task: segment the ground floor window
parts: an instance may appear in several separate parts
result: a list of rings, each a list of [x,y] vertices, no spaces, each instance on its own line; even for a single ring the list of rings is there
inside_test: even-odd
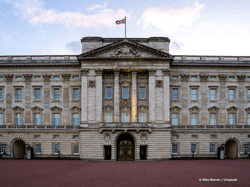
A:
[[[196,144],[191,144],[191,154],[194,154],[192,153],[196,154]]]
[[[248,144],[247,147],[247,153],[250,154],[250,144]]]
[[[177,154],[177,144],[173,144],[172,147],[172,152],[173,154]]]
[[[57,143],[54,147],[54,152],[56,155],[59,151],[60,153],[60,145],[58,144]]]
[[[4,145],[0,144],[0,153],[3,152],[3,146]]]
[[[129,122],[129,113],[122,113],[122,122]]]
[[[36,144],[35,151],[36,154],[41,154],[41,144]]]
[[[210,153],[215,153],[215,144],[210,144]]]
[[[78,154],[79,152],[79,145],[78,144],[74,144],[73,148],[73,152],[74,154]]]

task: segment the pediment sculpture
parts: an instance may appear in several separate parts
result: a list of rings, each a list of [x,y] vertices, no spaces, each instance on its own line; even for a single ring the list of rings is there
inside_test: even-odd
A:
[[[125,45],[121,47],[117,47],[119,48],[113,53],[115,54],[110,56],[123,57],[139,57],[140,55],[136,49],[128,47],[129,46]]]

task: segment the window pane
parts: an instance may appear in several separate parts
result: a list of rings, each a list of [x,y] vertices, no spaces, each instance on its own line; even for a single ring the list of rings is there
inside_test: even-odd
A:
[[[172,79],[178,79],[178,76],[172,76]]]
[[[112,87],[106,87],[106,99],[111,99],[112,97]]]
[[[213,76],[211,76],[210,79],[215,79],[215,77]]]
[[[215,144],[210,144],[210,153],[215,153]]]
[[[54,98],[55,100],[59,100],[59,89],[54,89]]]
[[[79,145],[77,145],[75,144],[73,148],[74,149],[74,153],[79,153]]]
[[[3,114],[0,114],[0,125],[3,125]]]
[[[16,92],[16,98],[17,100],[21,100],[22,99],[21,90],[22,89],[17,89]]]
[[[146,113],[139,113],[139,122],[144,123],[142,122],[146,122]]]
[[[35,79],[41,79],[41,76],[35,76]]]
[[[0,89],[0,100],[3,100],[3,91],[4,90]]]
[[[191,114],[191,125],[197,125],[197,116],[199,115],[195,114]]]
[[[215,100],[215,96],[216,90],[215,89],[211,89],[210,92],[210,100]]]
[[[60,145],[55,145],[54,148],[55,153],[58,153],[60,150]]]
[[[16,125],[21,125],[22,123],[22,121],[21,114],[16,114]]]
[[[235,121],[235,115],[233,114],[229,114],[229,125],[234,125]]]
[[[79,114],[73,114],[73,125],[79,125]]]
[[[210,125],[216,125],[216,114],[210,114]]]
[[[172,125],[178,125],[178,114],[172,114]]]
[[[229,100],[234,100],[234,90],[229,90]]]
[[[122,122],[129,122],[129,113],[122,113]]]
[[[191,144],[191,153],[196,153],[196,144]]]
[[[35,98],[36,100],[40,100],[40,89],[35,89]]]
[[[122,90],[122,98],[129,98],[129,88],[127,87],[123,87]]]
[[[250,114],[247,114],[247,124],[250,125]]]
[[[79,89],[73,89],[73,100],[78,100],[79,98]]]
[[[172,153],[177,153],[177,146],[178,145],[174,144],[172,146]]]
[[[250,144],[248,144],[247,147],[247,153],[250,154]]]
[[[178,89],[172,89],[172,100],[178,100]]]
[[[35,150],[36,154],[41,154],[41,145],[40,144],[36,144],[36,149]]]
[[[112,113],[105,113],[105,122],[112,122]]]
[[[139,98],[141,99],[145,99],[146,98],[145,95],[145,87],[140,87],[139,90]]]
[[[197,98],[197,89],[192,89],[191,92],[191,100],[196,100]]]
[[[60,114],[54,114],[54,125],[60,125]]]
[[[35,114],[35,125],[41,125],[41,114]]]
[[[197,79],[197,77],[196,76],[192,76],[191,79]]]
[[[248,94],[247,97],[248,95],[248,100],[250,100],[250,90],[248,90]]]

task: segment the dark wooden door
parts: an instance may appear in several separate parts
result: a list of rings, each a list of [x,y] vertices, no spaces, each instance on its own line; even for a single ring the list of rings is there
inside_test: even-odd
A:
[[[233,140],[231,140],[227,142],[226,145],[226,154],[227,158],[229,158],[236,159],[237,157],[237,142]]]
[[[105,146],[105,160],[111,160],[111,146]]]
[[[19,158],[24,158],[25,154],[25,143],[23,141],[19,140],[18,140],[14,142],[13,150],[14,156],[14,158],[21,159]]]
[[[133,147],[133,145],[131,141],[127,140],[124,140],[120,142],[118,148],[118,153],[119,159],[117,160],[122,161],[132,161],[134,160],[133,157],[134,152]]]

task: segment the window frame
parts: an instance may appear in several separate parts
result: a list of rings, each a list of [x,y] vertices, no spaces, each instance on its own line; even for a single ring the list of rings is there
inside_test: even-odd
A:
[[[108,111],[104,113],[105,115],[105,123],[112,123],[113,121],[113,112],[112,111]],[[111,114],[111,116],[108,116],[108,118],[107,117],[106,113],[107,114]],[[107,119],[112,119],[111,120],[111,121],[108,120],[107,122]]]
[[[15,113],[15,122],[16,126],[22,125],[23,123],[22,117],[23,117],[22,113]],[[19,123],[21,121],[21,123],[20,123],[21,124],[17,123],[17,118],[18,120],[17,115],[21,115],[20,116],[19,120],[20,119]]]
[[[57,143],[53,145],[54,149],[54,151],[53,149],[54,154],[58,154],[59,153],[55,151],[58,150],[59,147],[59,151],[61,154],[60,145],[61,144]],[[56,148],[57,145],[58,148]]]
[[[178,124],[179,126],[179,113],[171,113],[171,125],[177,126]],[[173,115],[177,115],[177,118],[174,119],[177,119],[177,124],[173,124]]]
[[[146,123],[147,121],[147,116],[145,111],[143,111],[145,112],[142,111],[138,112],[138,119],[139,117],[138,122],[141,123]],[[140,114],[141,114],[145,115],[141,117]],[[142,121],[140,121],[140,119],[145,119]]]
[[[171,151],[172,154],[177,155],[178,153],[178,145],[179,144],[176,143],[172,144]],[[173,146],[176,146],[176,152],[173,152]]]
[[[195,112],[196,113],[192,112],[190,116],[190,124],[193,125],[198,125],[199,123],[199,114]],[[197,119],[196,122],[196,124],[192,124],[192,119]],[[192,115],[197,115],[197,117],[196,118],[192,118]]]
[[[130,92],[129,86],[122,86],[122,99],[129,99],[130,98],[129,95],[130,97],[129,90]],[[128,97],[124,97],[124,93],[123,89],[126,88],[128,89],[128,93],[127,91],[128,94]]]
[[[197,146],[198,148],[197,143],[191,143],[190,152],[191,156],[192,154],[192,145],[195,145],[195,152],[194,153],[195,155],[199,153],[198,152]]]
[[[209,125],[217,125],[217,113],[209,113]],[[215,119],[215,124],[211,124],[211,119]],[[212,116],[215,115],[215,118],[211,118],[211,116]]]
[[[139,86],[139,99],[146,99],[147,98],[146,95],[146,86]],[[144,88],[144,98],[141,97],[141,88]]]
[[[79,92],[80,94],[80,89],[78,88],[73,88],[73,92],[72,93],[74,102],[75,101],[79,101],[79,94],[80,96]],[[74,91],[77,90],[77,98],[74,96],[76,95]]]
[[[233,117],[233,122],[232,127],[234,125],[236,125],[236,114],[234,113],[228,113],[228,125],[230,125],[231,127],[230,122],[230,115],[233,115],[234,119]]]
[[[42,153],[42,148],[40,143],[36,144],[35,145],[35,154],[37,155],[41,155]],[[40,152],[37,152],[37,146],[40,146]]]
[[[215,143],[210,143],[209,150],[209,154],[216,154],[216,147]],[[211,152],[211,145],[215,146],[214,147],[214,152]]]
[[[78,113],[72,113],[72,120],[73,118],[72,124],[76,126],[79,126],[80,124],[80,114]],[[78,119],[79,120],[76,120],[78,124],[74,124],[74,120],[75,121],[74,119]],[[73,116],[78,115],[78,118],[76,118]]]
[[[53,125],[54,125],[59,126],[61,122],[60,117],[61,119],[61,115],[60,114],[62,113],[54,113],[52,114],[53,116]],[[57,125],[55,123],[55,115],[59,115],[59,124]],[[57,117],[57,119],[58,119],[58,118]]]
[[[112,86],[105,86],[105,99],[113,99],[113,93]],[[107,88],[110,88],[110,97],[107,97],[108,93],[107,92]]]
[[[129,123],[130,121],[130,116],[129,112],[123,112],[121,113],[122,117],[121,115],[122,119],[121,122],[123,123]],[[122,115],[125,114],[129,115],[124,117],[128,118],[128,121],[126,122],[127,121],[123,121],[124,116]]]

